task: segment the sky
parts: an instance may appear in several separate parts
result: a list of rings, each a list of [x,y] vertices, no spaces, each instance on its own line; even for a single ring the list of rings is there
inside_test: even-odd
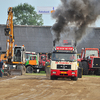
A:
[[[51,6],[58,7],[61,3],[61,1],[59,0],[0,0],[0,24],[6,24],[7,18],[8,17],[7,12],[9,7],[13,7],[17,6],[21,3],[24,4],[22,3],[27,3],[35,7],[35,11],[37,11],[37,7],[40,6],[47,7]],[[51,26],[56,22],[54,21],[56,20],[52,19],[51,14],[44,14],[42,15],[44,26]],[[95,23],[95,24],[91,26],[95,27],[100,27],[100,18],[98,18],[98,19]]]

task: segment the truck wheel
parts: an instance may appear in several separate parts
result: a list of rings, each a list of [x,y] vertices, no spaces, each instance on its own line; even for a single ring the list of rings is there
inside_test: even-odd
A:
[[[79,62],[79,67],[82,68],[83,68],[82,63],[83,62]]]
[[[78,80],[78,77],[71,77],[71,80],[76,81]]]
[[[83,70],[83,75],[88,75],[88,63],[85,61],[82,62]]]
[[[26,71],[28,73],[33,73],[33,68],[31,66],[27,66]]]
[[[82,78],[82,68],[78,68],[78,78]]]
[[[96,75],[100,75],[100,69],[97,69],[95,72]]]
[[[52,76],[51,75],[50,80],[54,80],[54,76]]]
[[[57,80],[59,78],[55,76],[51,76],[50,79],[53,80]]]
[[[87,73],[90,75],[94,75],[94,71],[91,71],[91,70]]]

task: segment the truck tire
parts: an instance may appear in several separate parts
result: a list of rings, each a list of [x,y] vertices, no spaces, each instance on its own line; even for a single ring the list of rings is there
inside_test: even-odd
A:
[[[50,80],[54,80],[54,77],[52,76],[51,75]]]
[[[82,68],[83,68],[82,63],[83,62],[79,62],[79,67]]]
[[[94,71],[91,71],[91,70],[87,73],[90,75],[94,75]]]
[[[71,77],[71,80],[76,81],[78,80],[78,77]]]
[[[28,73],[33,73],[33,68],[31,66],[27,66],[26,71]]]
[[[96,75],[100,75],[100,69],[97,69],[95,72]]]
[[[82,62],[83,70],[83,75],[88,75],[88,63],[85,61]]]
[[[78,78],[82,78],[82,72],[83,68],[78,68]]]
[[[51,80],[57,80],[59,78],[55,76],[51,76],[50,79]]]

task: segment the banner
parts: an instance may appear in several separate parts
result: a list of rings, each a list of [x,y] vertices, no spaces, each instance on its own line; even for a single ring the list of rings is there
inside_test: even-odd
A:
[[[56,10],[58,8],[56,7],[52,7],[54,6],[50,7],[37,7],[37,13],[40,14],[50,14]]]

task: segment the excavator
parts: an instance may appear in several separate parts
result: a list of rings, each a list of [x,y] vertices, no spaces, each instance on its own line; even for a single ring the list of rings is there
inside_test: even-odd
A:
[[[6,28],[4,30],[6,38],[7,36],[6,48],[6,52],[5,59],[6,59],[4,63],[5,65],[4,73],[7,73],[11,75],[22,75],[26,73],[25,62],[25,53],[26,51],[24,45],[20,46],[14,45],[14,37],[13,22],[13,12],[12,7],[9,7],[8,10],[8,17],[6,25]]]

